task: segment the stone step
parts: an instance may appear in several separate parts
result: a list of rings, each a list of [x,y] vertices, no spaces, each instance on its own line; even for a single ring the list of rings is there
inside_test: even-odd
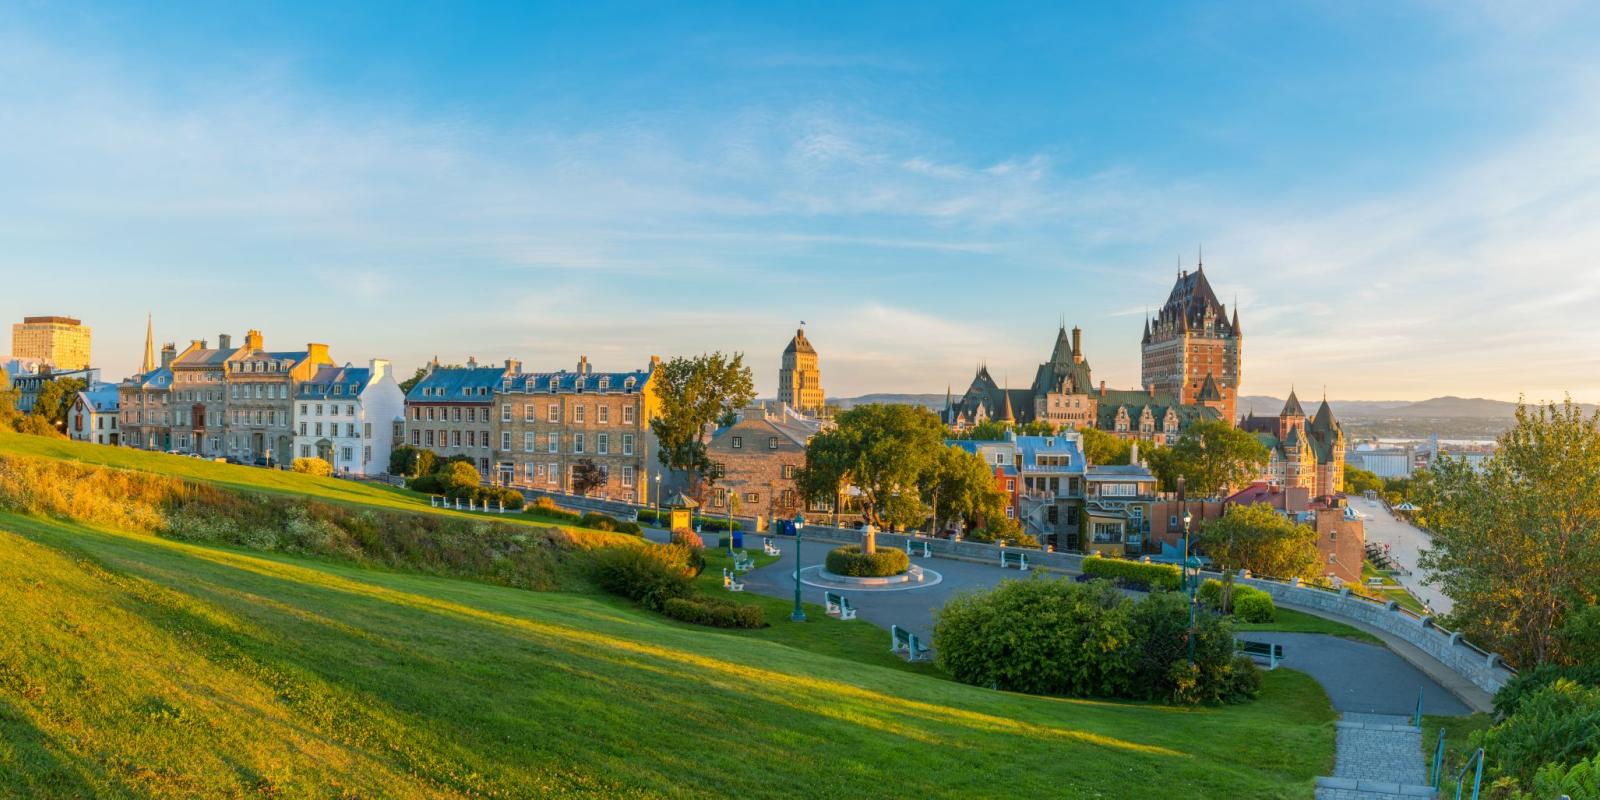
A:
[[[1430,786],[1422,784],[1392,783],[1388,782],[1339,777],[1317,777],[1315,794],[1316,800],[1391,800],[1395,798],[1434,798],[1437,792]]]
[[[1421,731],[1420,727],[1410,725],[1408,717],[1404,724],[1361,722],[1356,722],[1341,720],[1335,722],[1336,728],[1342,728],[1389,732],[1416,734],[1420,735]]]

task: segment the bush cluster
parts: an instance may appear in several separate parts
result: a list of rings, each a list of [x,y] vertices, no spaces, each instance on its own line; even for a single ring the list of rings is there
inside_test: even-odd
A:
[[[1014,546],[1036,548],[1040,546],[1037,538],[1025,532],[1017,522],[1003,517],[996,517],[962,535],[965,540],[982,543],[1003,543]]]
[[[687,555],[686,565],[691,575],[698,576],[704,571],[706,564],[703,541],[698,535],[691,532],[675,531],[670,534],[670,543],[684,548]]]
[[[1568,666],[1546,663],[1513,676],[1494,696],[1494,708],[1497,718],[1503,719],[1515,713],[1525,699],[1559,679],[1566,679],[1582,686],[1600,687],[1600,664],[1589,664]]]
[[[759,628],[765,626],[763,610],[760,606],[739,604],[702,596],[671,598],[664,603],[662,610],[665,615],[688,623],[723,628]]]
[[[670,599],[688,597],[693,594],[692,579],[687,565],[689,557],[685,547],[671,544],[664,546],[617,547],[596,551],[593,560],[593,575],[598,586],[605,591],[628,599],[645,607],[659,612]]]
[[[292,463],[291,468],[293,472],[327,477],[332,475],[332,466],[327,461],[320,458],[295,458]]]
[[[1261,677],[1252,660],[1235,658],[1232,623],[1226,618],[1212,613],[1201,614],[1196,621],[1194,666],[1187,661],[1189,623],[1186,597],[1161,591],[1136,603],[1108,582],[1079,583],[1054,578],[1004,582],[992,591],[960,595],[940,611],[933,635],[938,664],[957,679],[970,684],[1035,694],[1143,699],[1189,704],[1242,701],[1258,693]]]
[[[1275,620],[1275,604],[1270,594],[1264,591],[1248,585],[1233,583],[1231,589],[1231,607],[1229,611],[1238,621],[1250,623],[1267,623]],[[1206,579],[1196,592],[1199,600],[1214,609],[1222,612],[1222,582],[1215,579]]]
[[[420,493],[445,496],[453,500],[458,499],[486,507],[498,501],[508,510],[520,510],[524,507],[525,499],[521,492],[511,488],[481,485],[479,474],[469,461],[460,457],[453,457],[437,463],[433,471],[410,479],[406,483],[407,487]]]
[[[825,559],[826,570],[837,575],[857,577],[883,577],[897,575],[906,572],[909,566],[909,557],[904,551],[896,549],[877,549],[875,553],[868,554],[863,552],[860,546],[854,544],[830,550]]]
[[[1564,769],[1600,752],[1600,687],[1585,686],[1568,679],[1559,677],[1537,690],[1524,695],[1515,705],[1512,713],[1493,727],[1477,734],[1477,744],[1485,749],[1486,760],[1495,774],[1508,776],[1525,786],[1532,784],[1536,772],[1551,765]]]
[[[1110,580],[1120,586],[1142,590],[1163,589],[1176,592],[1181,587],[1182,579],[1180,568],[1175,565],[1149,563],[1091,555],[1082,560],[1082,570],[1085,574]]]
[[[581,527],[585,527],[603,531],[624,533],[637,536],[642,536],[642,528],[635,522],[620,520],[605,514],[591,511],[582,514],[578,519],[577,524]]]

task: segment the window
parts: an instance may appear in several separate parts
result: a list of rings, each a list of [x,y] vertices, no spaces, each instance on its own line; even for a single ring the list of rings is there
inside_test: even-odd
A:
[[[768,450],[774,450],[778,448],[778,441],[777,437],[768,437]]]
[[[353,404],[346,404],[345,409],[345,416],[355,416],[355,408]],[[352,394],[354,393],[352,390]]]
[[[558,464],[554,462],[550,462],[546,466],[544,471],[548,484],[552,485],[556,485],[559,480]]]
[[[597,423],[602,424],[609,424],[609,406],[603,405],[597,406]]]
[[[731,448],[736,449],[742,449],[742,436],[733,436],[731,439]]]
[[[585,413],[586,407],[582,405],[577,405],[573,407],[574,413],[573,419],[574,423],[585,423]]]
[[[435,421],[435,410],[432,406],[426,409],[426,417],[427,421]]]
[[[747,504],[753,504],[759,502],[759,493],[754,492],[750,492],[745,494],[744,498]]]
[[[458,406],[453,408],[453,421],[458,423],[462,421],[462,408]]]
[[[1007,479],[1006,484],[1006,491],[1010,492],[1014,492],[1016,487],[1015,484],[1015,479]]]
[[[635,468],[631,465],[627,465],[623,467],[622,476],[622,486],[626,488],[630,488],[634,486],[635,474]]]
[[[555,453],[559,452],[559,434],[555,432],[551,432],[547,434],[547,452],[551,453]]]
[[[531,431],[526,431],[524,434],[524,439],[523,448],[524,452],[533,452],[535,449],[536,433]]]
[[[549,393],[553,394],[558,391],[559,379],[555,377],[549,378],[548,389]]]
[[[997,451],[994,455],[993,463],[996,465],[1005,465],[1005,454]]]
[[[412,433],[411,442],[413,446],[420,446],[421,443],[420,438],[421,431],[414,429],[410,432]],[[431,444],[431,435],[429,444]]]
[[[597,387],[599,391],[604,392],[609,388],[609,377],[603,377],[599,378]]]
[[[300,435],[307,435],[307,423],[302,421],[299,424],[298,430]]]
[[[453,443],[451,446],[456,447],[461,447],[461,431],[457,430],[451,432]]]
[[[525,404],[524,411],[524,422],[534,422],[536,419],[535,405],[531,404]]]
[[[623,407],[622,411],[623,423],[631,425],[635,420],[634,407],[630,405]]]
[[[311,446],[302,444],[300,447],[300,457],[305,458],[309,458],[311,455]]]
[[[573,453],[577,454],[581,454],[585,452],[585,437],[583,433],[576,433],[573,437]]]
[[[501,422],[512,422],[512,407],[508,404],[503,404],[501,407]]]
[[[362,435],[364,439],[372,439],[372,424],[369,422],[363,424],[363,433]]]
[[[307,404],[301,403],[299,406],[299,412],[302,416],[307,414]]]
[[[558,403],[549,403],[547,411],[547,422],[554,423],[560,423],[560,407]]]
[[[624,434],[622,440],[623,454],[630,456],[634,454],[634,434]]]
[[[347,463],[353,460],[353,448],[349,446],[345,446],[341,448],[341,452],[340,459]]]
[[[501,439],[501,450],[506,451],[511,450],[512,435],[510,431],[503,431]],[[506,406],[507,410],[509,411],[509,406]]]
[[[636,384],[636,379],[630,376],[624,380],[624,387],[625,391],[630,392],[633,390]]]
[[[609,455],[609,433],[599,433],[597,436],[597,453],[600,455]]]
[[[784,464],[781,468],[781,477],[785,479],[791,479],[795,477],[795,465],[789,464]]]
[[[371,446],[364,446],[363,451],[363,465],[372,462],[372,450]]]

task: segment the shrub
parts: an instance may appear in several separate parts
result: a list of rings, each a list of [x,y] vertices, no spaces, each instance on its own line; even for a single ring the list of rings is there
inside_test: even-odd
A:
[[[1181,587],[1181,571],[1176,565],[1148,563],[1091,555],[1082,560],[1082,569],[1085,574],[1111,580],[1124,587],[1147,590],[1158,588],[1176,591]]]
[[[687,568],[688,556],[681,545],[617,547],[596,551],[594,559],[594,576],[599,587],[610,593],[627,598],[647,608],[660,611],[668,599],[688,597],[693,592],[691,578]]]
[[[698,535],[688,532],[675,531],[670,534],[670,543],[684,548],[687,554],[686,561],[686,566],[692,576],[698,576],[704,571],[706,564],[703,542]]]
[[[1593,687],[1600,686],[1600,663],[1575,666],[1563,666],[1546,663],[1513,676],[1494,696],[1494,707],[1497,718],[1503,719],[1514,713],[1525,699],[1559,679],[1566,679],[1583,686]]]
[[[443,488],[437,476],[432,474],[428,474],[407,480],[407,487],[414,491],[432,495],[443,494]]]
[[[1128,697],[1186,704],[1212,703],[1246,699],[1253,695],[1241,692],[1251,683],[1249,677],[1237,679],[1232,625],[1226,617],[1208,611],[1195,616],[1195,665],[1188,664],[1189,604],[1187,596],[1178,593],[1158,591],[1131,606],[1129,660],[1135,672]]]
[[[320,458],[294,458],[291,468],[293,472],[321,476],[332,476],[332,466],[327,461]]]
[[[616,520],[608,515],[592,511],[583,513],[576,523],[581,526],[598,530],[611,531],[616,531]]]
[[[1271,596],[1263,591],[1247,587],[1235,587],[1233,598],[1233,614],[1240,621],[1250,623],[1269,623],[1275,620],[1275,604]],[[1244,593],[1238,592],[1240,588],[1249,589]]]
[[[849,545],[829,551],[825,559],[825,564],[828,571],[838,575],[858,577],[882,577],[900,574],[906,572],[909,566],[909,557],[904,551],[896,549],[879,549],[870,554],[862,552],[860,546]]]
[[[765,625],[763,612],[761,606],[737,604],[700,596],[688,597],[676,597],[666,600],[661,610],[665,615],[688,623],[723,628],[759,628]]]
[[[486,508],[494,505],[497,501],[505,508],[509,510],[521,510],[525,503],[525,499],[521,492],[510,488],[489,486],[491,487],[479,487],[473,494],[473,499],[482,504]]]
[[[481,478],[477,470],[469,461],[446,461],[435,474],[444,493],[453,497],[470,497],[480,487]]]
[[[1531,800],[1538,798],[1554,798],[1564,796],[1577,799],[1600,798],[1600,753],[1596,753],[1592,758],[1571,764],[1548,764],[1538,770],[1534,776],[1531,795],[1523,796]]]
[[[1476,735],[1477,744],[1484,748],[1487,761],[1522,784],[1528,785],[1537,771],[1546,764],[1571,765],[1600,751],[1600,687],[1587,687],[1563,678],[1557,680],[1527,696],[1510,716],[1493,727]]]
[[[1134,671],[1128,647],[1132,601],[1107,583],[1081,584],[1058,580],[1005,581],[992,591],[962,594],[952,599],[938,613],[934,631],[934,648],[939,666],[958,680],[974,685],[1038,694],[1085,696],[1125,696],[1130,690]]]
[[[1003,542],[1015,546],[1036,548],[1040,546],[1037,538],[1025,532],[1017,522],[1003,517],[996,517],[966,533],[963,538],[970,541],[985,543]]]

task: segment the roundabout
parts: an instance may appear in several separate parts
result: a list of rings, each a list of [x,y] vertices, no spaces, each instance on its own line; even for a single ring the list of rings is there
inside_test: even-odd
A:
[[[801,570],[800,579],[803,584],[817,588],[863,592],[879,592],[902,591],[933,587],[942,582],[943,576],[936,570],[921,568],[922,580],[916,581],[910,573],[886,577],[855,577],[838,575],[828,571],[824,565],[807,566]],[[792,580],[794,574],[792,570],[788,573]]]

